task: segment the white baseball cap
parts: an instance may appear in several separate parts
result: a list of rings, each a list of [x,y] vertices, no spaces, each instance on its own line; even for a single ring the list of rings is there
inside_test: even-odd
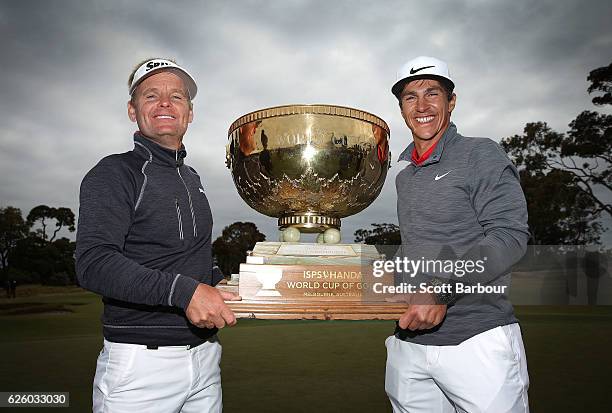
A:
[[[151,75],[163,71],[172,72],[181,78],[188,90],[189,95],[191,99],[195,98],[197,91],[197,86],[193,77],[186,70],[170,60],[162,59],[152,59],[145,62],[135,71],[133,79],[129,89],[130,96],[132,95],[138,85],[145,79]]]
[[[397,80],[390,91],[397,97],[402,92],[404,85],[412,79],[437,78],[450,84],[451,90],[455,87],[453,80],[451,79],[447,64],[445,62],[435,58],[426,56],[419,56],[405,63],[399,70],[397,74]]]

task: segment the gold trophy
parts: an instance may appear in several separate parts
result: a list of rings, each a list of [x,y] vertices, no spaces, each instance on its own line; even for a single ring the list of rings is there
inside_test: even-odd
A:
[[[372,245],[341,243],[341,219],[359,212],[371,204],[381,191],[390,165],[390,156],[388,147],[389,129],[384,120],[372,114],[352,108],[320,104],[314,105],[288,105],[259,110],[240,117],[229,127],[226,161],[239,194],[250,207],[267,216],[278,218],[279,242],[258,242],[240,267],[238,289],[243,301],[229,303],[238,317],[273,319],[396,319],[404,312],[405,304],[380,302],[368,294],[372,262],[384,258]],[[316,242],[299,242],[303,233],[317,233]]]

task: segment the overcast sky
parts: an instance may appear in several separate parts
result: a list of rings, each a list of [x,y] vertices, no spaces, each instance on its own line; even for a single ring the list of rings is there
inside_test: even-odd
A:
[[[432,55],[447,61],[456,84],[457,105],[452,118],[463,135],[490,137],[495,140],[521,132],[526,122],[545,121],[556,131],[567,131],[567,125],[582,109],[596,110],[586,92],[588,71],[609,64],[612,58],[612,4],[607,0],[593,1],[319,1],[297,0],[257,1],[0,1],[1,66],[0,207],[11,205],[22,209],[24,216],[37,204],[69,207],[77,213],[79,184],[83,176],[105,155],[132,149],[135,126],[126,116],[127,78],[135,62],[154,56],[175,58],[195,76],[200,90],[194,102],[195,118],[184,140],[188,153],[187,162],[200,172],[215,218],[214,237],[233,221],[252,221],[271,239],[276,239],[276,220],[253,212],[239,197],[224,162],[228,126],[238,117],[253,110],[291,103],[324,103],[355,107],[381,116],[391,127],[391,148],[393,160],[412,139],[390,90],[399,66],[417,55]],[[382,193],[368,209],[343,221],[343,240],[352,242],[354,230],[374,222],[397,222],[394,178],[403,166],[394,161]]]

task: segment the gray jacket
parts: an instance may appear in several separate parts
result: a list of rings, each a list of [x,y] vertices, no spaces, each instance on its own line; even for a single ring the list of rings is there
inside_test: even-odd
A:
[[[499,286],[510,286],[510,267],[524,255],[529,237],[526,202],[520,185],[518,172],[501,147],[490,139],[465,137],[458,133],[455,125],[451,123],[428,159],[418,166],[411,162],[413,143],[398,158],[409,163],[396,177],[397,209],[402,241],[400,255],[416,260],[433,260],[459,262],[480,262],[482,271],[456,271],[457,267],[430,266],[419,277],[434,276],[439,279],[447,279],[451,284]],[[448,307],[446,317],[442,323],[433,329],[416,332],[398,329],[395,334],[402,339],[420,344],[437,345],[455,345],[479,333],[498,326],[517,322],[506,293],[497,294],[460,294],[458,299]]]

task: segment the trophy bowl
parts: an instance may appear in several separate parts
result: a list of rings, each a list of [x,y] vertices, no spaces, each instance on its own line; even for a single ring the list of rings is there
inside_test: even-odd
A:
[[[382,189],[390,163],[390,156],[388,147],[389,129],[384,120],[370,113],[347,107],[318,104],[314,105],[288,105],[259,110],[242,116],[232,123],[228,132],[228,143],[226,149],[226,165],[231,171],[238,193],[250,207],[265,215],[277,218],[280,230],[293,227],[302,232],[322,232],[331,228],[338,230],[340,226],[340,219],[360,212],[373,202]]]

